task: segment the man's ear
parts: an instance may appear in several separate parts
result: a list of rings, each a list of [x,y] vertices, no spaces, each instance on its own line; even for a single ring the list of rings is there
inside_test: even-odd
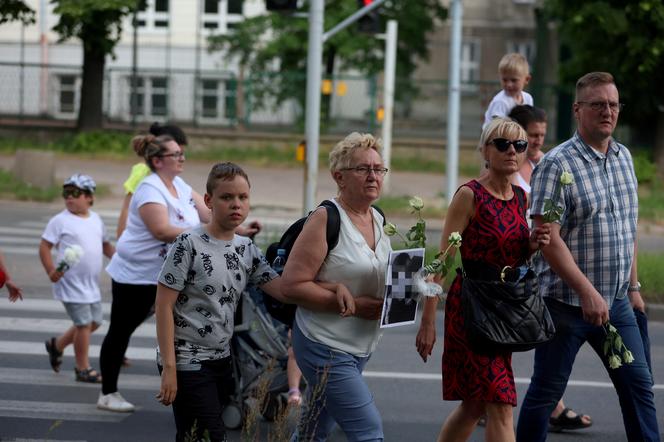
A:
[[[206,192],[204,195],[204,203],[208,209],[212,210],[212,196],[210,195]]]

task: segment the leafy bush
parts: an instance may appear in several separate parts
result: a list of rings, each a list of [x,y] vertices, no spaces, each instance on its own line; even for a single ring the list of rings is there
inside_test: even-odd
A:
[[[640,184],[647,183],[652,183],[656,176],[656,166],[651,160],[648,154],[644,152],[640,152],[633,155],[633,159],[635,171],[638,180]]]
[[[31,186],[17,179],[10,173],[0,169],[0,196],[5,197],[11,197],[20,200],[29,200],[45,202],[50,202],[60,195],[61,189],[59,186],[53,186],[47,189],[43,189]]]
[[[664,267],[664,254],[647,252],[638,253],[638,272],[639,280],[642,285],[642,294],[647,303],[660,303],[664,302],[664,272],[661,271]]]
[[[131,136],[123,133],[103,131],[97,131],[93,132],[85,132],[79,133],[72,137],[68,137],[58,140],[55,144],[56,147],[65,152],[88,153],[124,153],[131,150],[130,146]]]

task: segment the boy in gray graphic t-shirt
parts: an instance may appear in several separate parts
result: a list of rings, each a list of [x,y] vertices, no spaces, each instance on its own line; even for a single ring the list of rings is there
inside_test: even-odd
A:
[[[240,296],[248,283],[256,284],[269,294],[286,303],[281,293],[281,280],[271,268],[260,251],[250,239],[234,235],[235,230],[247,217],[249,210],[249,181],[245,172],[234,163],[220,163],[213,167],[208,177],[205,203],[212,213],[211,222],[180,234],[170,249],[159,276],[156,303],[157,332],[159,345],[158,362],[162,377],[160,392],[156,398],[166,406],[172,403],[177,431],[176,440],[182,440],[196,428],[194,440],[201,440],[206,433],[211,441],[226,441],[226,435],[220,415],[234,386],[229,347],[234,325],[234,315]]]

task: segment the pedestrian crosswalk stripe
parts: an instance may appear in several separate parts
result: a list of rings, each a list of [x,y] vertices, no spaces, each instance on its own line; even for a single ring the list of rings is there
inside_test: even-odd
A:
[[[17,332],[34,332],[47,333],[50,335],[59,335],[69,328],[74,323],[69,319],[32,318],[0,316],[0,331]],[[148,322],[140,325],[132,335],[134,337],[156,338],[156,324]],[[109,321],[106,320],[93,334],[103,336],[108,332]],[[60,310],[65,310],[62,306]]]
[[[43,231],[43,229],[39,229],[22,227],[14,227],[0,226],[0,234],[7,235],[16,235],[20,234],[27,235],[36,235],[40,238]]]
[[[46,355],[44,342],[22,341],[0,340],[0,354],[29,355]],[[126,357],[132,360],[156,361],[156,339],[154,347],[142,347],[130,346],[126,352]],[[98,358],[100,351],[100,345],[91,345],[89,347],[89,357]],[[73,345],[65,347],[64,355],[74,357]]]
[[[113,413],[95,408],[97,403],[78,403],[35,401],[7,400],[0,400],[0,417],[9,417],[79,421],[120,422],[124,420],[129,414]]]
[[[73,369],[70,372],[63,369],[60,373],[56,373],[49,369],[41,369],[23,368],[19,369],[12,367],[0,367],[0,383],[13,384],[50,386],[87,388],[99,390],[101,385],[92,383],[76,382]],[[143,391],[152,391],[157,392],[160,387],[160,378],[155,366],[155,370],[153,375],[145,375],[122,373],[118,380],[118,386],[119,390],[124,390],[129,389]],[[48,363],[45,356],[45,364]]]
[[[60,312],[64,313],[64,308],[61,301],[59,301],[52,299],[26,299],[12,304],[0,303],[0,312],[15,311],[19,310],[26,311],[53,312]],[[102,302],[102,309],[104,314],[110,314],[110,310],[111,304],[108,302]]]

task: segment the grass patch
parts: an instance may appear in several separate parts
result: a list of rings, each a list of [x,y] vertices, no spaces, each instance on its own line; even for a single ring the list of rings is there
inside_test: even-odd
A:
[[[639,190],[639,220],[646,220],[660,224],[664,221],[664,186],[661,180],[656,179],[649,185],[640,185]]]
[[[16,178],[10,173],[0,169],[0,197],[13,198],[19,200],[28,200],[44,202],[49,202],[60,196],[62,189],[60,186],[55,186],[45,189],[32,186],[21,181]]]
[[[408,203],[412,196],[395,196],[383,195],[376,203],[377,206],[386,213],[387,218],[398,216],[405,217],[411,217],[414,224],[416,216],[412,214]],[[432,206],[429,201],[425,201],[424,207],[421,211],[423,218],[442,218],[446,212],[444,208]],[[409,226],[397,226],[405,229],[410,228],[410,224]]]
[[[638,252],[638,272],[639,280],[642,285],[642,294],[646,303],[664,303],[664,272],[661,271],[664,269],[664,254],[660,253],[644,252]]]

